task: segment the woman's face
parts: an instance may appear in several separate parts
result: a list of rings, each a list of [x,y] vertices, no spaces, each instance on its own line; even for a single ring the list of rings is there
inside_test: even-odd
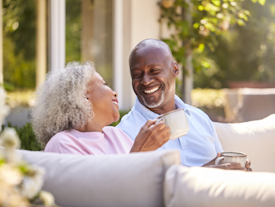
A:
[[[91,81],[87,84],[87,89],[86,93],[87,99],[91,102],[92,106],[92,109],[95,115],[93,119],[99,123],[104,124],[102,125],[106,126],[118,120],[120,115],[119,114],[119,108],[117,98],[117,94],[109,87],[107,85],[103,78],[96,72],[93,77]]]

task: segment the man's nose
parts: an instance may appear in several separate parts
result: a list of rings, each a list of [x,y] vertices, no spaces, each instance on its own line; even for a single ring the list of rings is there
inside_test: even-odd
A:
[[[151,76],[147,74],[144,74],[142,79],[141,82],[143,85],[149,85],[152,81],[153,83],[153,80]]]

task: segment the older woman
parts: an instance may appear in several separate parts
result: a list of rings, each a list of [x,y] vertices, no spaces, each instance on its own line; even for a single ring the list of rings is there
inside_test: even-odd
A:
[[[95,70],[94,65],[90,62],[80,64],[76,62],[71,62],[64,69],[52,71],[48,74],[45,82],[37,92],[37,96],[36,105],[33,109],[32,116],[32,123],[35,134],[43,145],[46,145],[45,152],[53,152],[77,154],[91,154],[95,155],[104,154],[122,154],[132,152],[155,150],[168,141],[170,136],[169,129],[162,123],[155,123],[156,120],[149,120],[141,129],[134,142],[122,131],[119,129],[108,125],[118,120],[119,116],[117,96],[116,92],[109,88],[104,80]]]

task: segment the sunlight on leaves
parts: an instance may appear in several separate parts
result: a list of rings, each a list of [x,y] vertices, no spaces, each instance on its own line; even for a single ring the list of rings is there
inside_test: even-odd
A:
[[[202,42],[197,49],[197,52],[202,53],[205,47],[205,46]]]
[[[263,5],[264,7],[266,0],[259,0],[259,4]]]

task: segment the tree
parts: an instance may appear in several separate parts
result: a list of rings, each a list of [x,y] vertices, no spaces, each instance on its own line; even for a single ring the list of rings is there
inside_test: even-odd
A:
[[[187,103],[191,103],[190,93],[192,88],[193,80],[193,68],[192,57],[195,51],[199,53],[203,51],[206,46],[213,51],[217,43],[216,38],[229,28],[232,25],[236,24],[243,26],[250,16],[250,12],[247,10],[242,8],[242,0],[204,0],[200,1],[196,0],[162,0],[159,4],[162,12],[160,17],[160,21],[166,21],[169,28],[173,27],[176,32],[167,39],[163,39],[170,47],[177,62],[181,64],[182,66],[183,81],[181,91],[181,98]],[[196,69],[199,69],[203,67],[207,68],[211,67],[207,59],[202,59],[201,63],[195,63]],[[258,2],[263,5],[265,4],[265,0],[251,0],[254,2]]]
[[[274,68],[275,62],[274,55],[275,57],[275,25],[274,21],[275,15],[275,1],[267,1],[264,7],[260,7],[250,1],[243,2],[243,7],[247,9],[251,12],[251,16],[245,27],[243,27],[236,25],[230,29],[227,33],[220,35],[217,39],[217,43],[218,43],[213,52],[207,49],[204,51],[205,55],[213,60],[217,66],[217,70],[213,71],[211,78],[212,83],[205,81],[207,77],[200,71],[200,75],[195,78],[194,85],[201,87],[216,87],[212,84],[214,83],[223,87],[229,87],[228,82],[235,81],[245,81],[262,82],[275,83],[275,72]]]

